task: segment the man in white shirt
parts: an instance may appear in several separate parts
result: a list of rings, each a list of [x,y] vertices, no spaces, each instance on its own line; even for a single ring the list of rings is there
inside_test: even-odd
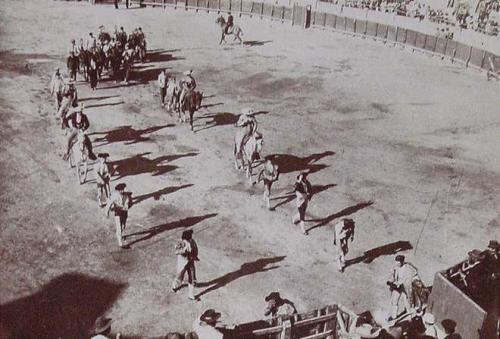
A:
[[[398,313],[398,308],[400,301],[402,301],[406,312],[412,312],[410,301],[413,291],[413,281],[419,279],[417,269],[412,264],[405,262],[405,258],[402,254],[395,257],[396,264],[391,272],[390,278],[387,282],[391,292],[391,316],[388,321],[396,320]]]
[[[223,339],[223,334],[215,327],[221,314],[212,309],[208,309],[201,315],[199,319],[194,322],[193,327],[194,332],[196,333],[199,339]]]
[[[63,92],[65,87],[65,84],[63,79],[60,73],[60,69],[56,68],[55,72],[52,77],[50,89],[51,93],[54,97],[55,104],[56,108],[56,115],[59,110],[61,106]]]
[[[167,82],[167,78],[166,71],[165,69],[161,71],[158,77],[158,84],[160,91],[160,95],[162,106],[165,106],[165,101]]]

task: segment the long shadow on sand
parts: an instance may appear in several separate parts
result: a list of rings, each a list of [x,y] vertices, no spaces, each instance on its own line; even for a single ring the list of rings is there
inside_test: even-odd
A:
[[[155,132],[164,128],[175,126],[172,124],[163,125],[155,126],[144,129],[137,130],[131,127],[130,125],[122,126],[112,130],[103,132],[95,132],[88,135],[105,135],[102,137],[98,137],[94,139],[93,143],[99,142],[103,142],[93,147],[98,147],[110,144],[116,142],[126,142],[126,144],[132,144],[147,141],[151,139],[145,135]]]
[[[162,197],[161,196],[169,194],[175,192],[179,190],[193,186],[193,184],[185,184],[187,185],[175,186],[170,186],[153,192],[138,196],[134,197],[133,198],[133,204],[135,205],[140,203],[148,199],[153,198],[155,199],[153,200],[158,200]]]
[[[346,267],[352,265],[362,262],[368,264],[377,258],[381,256],[388,255],[393,255],[399,252],[413,249],[413,247],[409,241],[399,241],[381,246],[371,249],[367,251],[361,256],[346,261]]]
[[[217,213],[213,213],[200,216],[190,217],[186,218],[176,221],[162,224],[151,228],[147,230],[137,232],[129,234],[124,236],[124,238],[127,238],[135,236],[143,236],[134,240],[127,245],[130,246],[139,242],[147,240],[153,237],[166,231],[173,230],[179,228],[186,228],[191,227],[207,219],[217,216]]]
[[[198,131],[207,129],[218,126],[230,125],[234,125],[238,121],[240,114],[236,114],[228,112],[220,112],[218,113],[210,114],[199,117],[199,119],[212,119],[206,122],[206,126],[202,128],[197,130]],[[261,115],[270,113],[266,111],[253,112],[253,116]]]
[[[276,265],[267,267],[269,265],[274,264],[281,261],[285,259],[286,256],[278,256],[276,257],[262,258],[254,261],[242,264],[240,268],[232,272],[230,272],[218,278],[205,282],[198,283],[196,287],[208,287],[196,296],[198,298],[210,292],[218,289],[225,286],[231,282],[241,277],[251,275],[256,273],[269,271],[281,267]]]
[[[360,210],[372,205],[373,203],[372,201],[368,201],[351,206],[344,209],[339,212],[330,215],[324,218],[320,219],[315,219],[307,220],[305,221],[312,222],[316,222],[318,223],[311,227],[308,231],[324,226],[328,224],[335,219],[350,215]]]
[[[129,158],[110,162],[110,165],[113,166],[113,175],[118,175],[113,180],[118,180],[128,176],[146,173],[152,173],[153,176],[161,175],[176,169],[178,166],[165,164],[165,162],[170,162],[177,159],[185,157],[192,157],[198,154],[193,152],[189,153],[172,155],[161,156],[156,158],[150,159],[146,157],[150,152],[142,153]]]
[[[298,171],[307,171],[311,173],[317,172],[329,166],[328,165],[322,164],[317,164],[318,161],[325,157],[332,156],[336,153],[332,151],[325,151],[325,152],[313,154],[306,157],[300,157],[288,154],[273,154],[266,157],[270,159],[279,166],[280,173],[288,173]]]
[[[0,337],[13,338],[86,338],[91,337],[91,332],[95,319],[104,314],[113,304],[127,284],[92,277],[77,273],[66,273],[52,279],[33,294],[13,301],[0,306],[2,321],[0,332]]]
[[[287,192],[284,196],[274,197],[269,200],[276,200],[285,199],[273,206],[271,210],[275,210],[276,208],[288,203],[295,199],[295,194],[292,192]],[[335,184],[329,184],[327,185],[313,185],[312,188],[311,196],[313,196],[332,187],[338,186]]]

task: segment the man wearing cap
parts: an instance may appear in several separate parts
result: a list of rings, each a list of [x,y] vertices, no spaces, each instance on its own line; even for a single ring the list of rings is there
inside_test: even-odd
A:
[[[125,229],[128,216],[128,211],[132,204],[130,197],[131,196],[124,191],[127,184],[122,183],[115,185],[115,191],[109,200],[106,209],[106,213],[109,217],[109,212],[113,209],[115,216],[115,220],[116,234],[118,245],[122,248],[126,248],[123,243],[123,232]]]
[[[277,164],[274,164],[269,157],[265,162],[261,170],[258,175],[258,182],[263,181],[264,187],[263,200],[266,201],[267,207],[271,211],[270,200],[270,196],[271,188],[273,183],[278,180],[279,176],[279,169]]]
[[[192,237],[193,231],[191,230],[186,230],[182,233],[181,240],[176,244],[175,253],[177,257],[177,273],[175,278],[172,283],[171,290],[175,293],[181,286],[186,272],[188,276],[188,298],[195,301],[194,288],[196,281],[196,276],[195,261],[198,261],[198,248],[196,242]]]
[[[70,78],[71,79],[76,81],[76,75],[78,71],[79,67],[79,60],[74,51],[70,49],[69,55],[67,59],[67,67]]]
[[[181,107],[183,105],[185,96],[188,92],[193,91],[196,87],[196,82],[192,75],[193,70],[189,70],[184,72],[184,76],[180,81],[180,85],[181,89],[180,98],[179,102]]]
[[[336,256],[338,268],[340,272],[344,271],[346,265],[345,260],[345,256],[348,252],[348,240],[353,241],[354,239],[354,234],[355,224],[353,220],[348,218],[345,218],[335,225],[334,230],[334,238],[333,242],[336,248],[337,252],[337,256]]]
[[[389,280],[387,282],[391,292],[391,316],[388,321],[396,319],[398,315],[398,307],[401,300],[407,313],[412,311],[412,306],[410,303],[410,298],[412,298],[413,292],[413,282],[416,280],[420,280],[417,269],[411,264],[405,261],[405,257],[402,255],[397,255],[395,258],[395,265],[391,272]]]
[[[95,174],[97,186],[97,198],[99,206],[102,207],[106,205],[106,201],[110,194],[110,188],[109,184],[110,180],[110,172],[108,164],[106,160],[109,155],[108,153],[99,153],[98,156],[99,161],[95,169]]]
[[[221,315],[221,314],[212,309],[208,309],[194,322],[193,327],[194,332],[196,333],[199,339],[222,339],[224,334],[215,327]]]
[[[93,335],[91,339],[111,339],[111,325],[112,319],[103,317],[100,317],[96,319],[94,326]],[[117,332],[116,339],[120,339],[122,334],[118,333]]]
[[[60,73],[60,72],[59,68],[56,68],[51,80],[50,90],[52,96],[53,94],[56,108],[56,115],[59,110],[61,106],[62,98],[65,85],[64,81]]]
[[[301,172],[297,177],[295,185],[294,190],[296,197],[297,214],[293,216],[292,221],[293,224],[300,224],[301,230],[304,235],[309,234],[305,228],[305,216],[307,207],[312,195],[312,187],[310,183],[307,179],[308,172]]]
[[[266,316],[270,316],[271,318],[275,318],[281,316],[290,316],[297,313],[295,306],[292,302],[286,299],[282,299],[279,292],[272,292],[264,298],[267,303],[266,308],[264,314]]]
[[[165,106],[165,101],[167,82],[167,78],[166,71],[164,68],[160,73],[158,77],[158,85],[160,90],[160,94],[161,102],[162,106]]]

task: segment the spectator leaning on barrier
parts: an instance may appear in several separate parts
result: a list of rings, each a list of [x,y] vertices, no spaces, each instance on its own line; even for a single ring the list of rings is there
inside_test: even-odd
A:
[[[221,315],[221,314],[212,309],[208,309],[194,322],[193,327],[194,332],[196,333],[199,339],[223,339],[223,334],[215,327]]]

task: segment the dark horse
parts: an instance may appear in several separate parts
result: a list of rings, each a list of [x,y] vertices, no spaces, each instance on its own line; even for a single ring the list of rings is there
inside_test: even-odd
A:
[[[179,120],[184,123],[186,120],[186,111],[190,112],[189,113],[189,120],[191,131],[195,132],[194,131],[193,126],[193,118],[194,112],[200,109],[203,96],[203,92],[195,91],[189,91],[184,97],[183,103],[180,104],[179,115]],[[182,118],[181,116],[182,113]]]

